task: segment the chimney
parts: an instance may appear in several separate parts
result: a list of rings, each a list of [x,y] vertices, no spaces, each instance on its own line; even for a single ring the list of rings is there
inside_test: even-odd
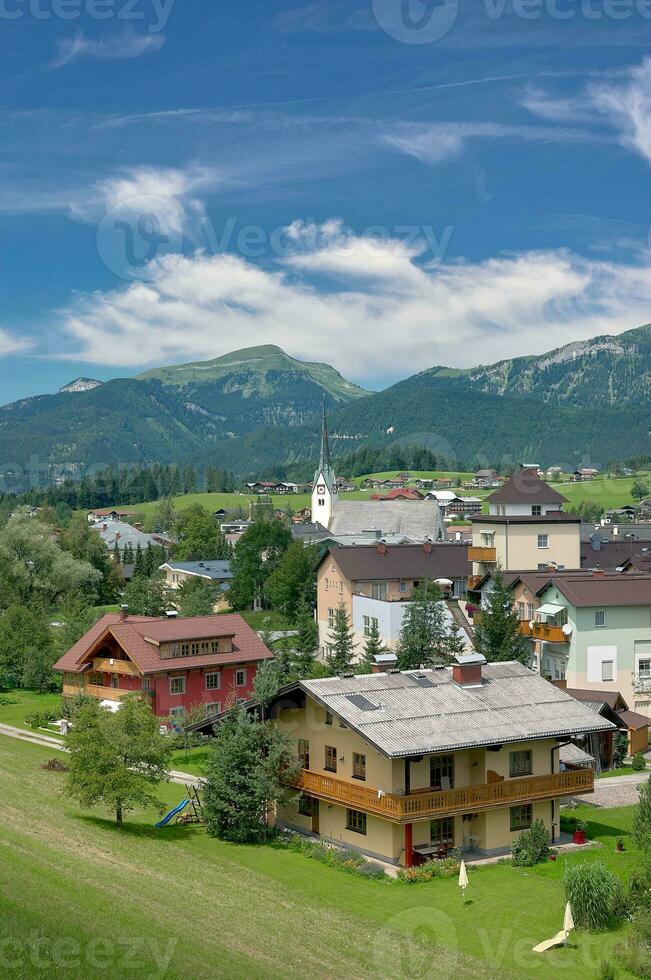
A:
[[[383,541],[379,541],[376,546],[378,554],[382,556],[386,555],[387,551],[386,543]]]
[[[426,554],[430,554],[432,550],[432,545],[431,541],[425,541],[423,544],[423,550]]]
[[[482,668],[486,661],[484,656],[473,651],[472,653],[462,654],[457,657],[452,669],[453,675],[453,681],[461,687],[477,687],[482,685]]]
[[[596,568],[592,570],[592,577],[595,578],[603,578],[604,576],[604,569],[600,568]]]
[[[169,619],[174,619],[178,617],[178,611],[174,609],[169,609],[165,611],[165,616]]]
[[[127,620],[128,614],[128,604],[123,604],[120,606],[119,617],[121,623]]]
[[[371,668],[371,672],[375,674],[384,673],[388,672],[395,668],[397,661],[397,655],[389,653],[385,653],[383,654],[375,654]]]

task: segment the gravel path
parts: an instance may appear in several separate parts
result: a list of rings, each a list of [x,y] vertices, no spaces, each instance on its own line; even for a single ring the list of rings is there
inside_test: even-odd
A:
[[[637,775],[623,776],[599,779],[595,780],[595,793],[577,797],[581,801],[589,805],[606,808],[631,805],[637,804],[639,798],[638,788],[648,777],[649,773],[644,773]]]

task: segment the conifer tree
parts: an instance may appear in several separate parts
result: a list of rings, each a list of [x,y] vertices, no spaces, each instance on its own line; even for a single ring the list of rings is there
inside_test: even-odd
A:
[[[492,578],[492,587],[488,594],[482,613],[481,620],[475,627],[475,645],[478,652],[482,654],[488,662],[505,661],[518,661],[527,665],[530,660],[530,649],[526,639],[519,632],[517,614],[514,607],[511,590],[505,584],[501,569],[497,568]]]
[[[327,658],[329,667],[337,674],[351,671],[355,645],[353,641],[353,632],[345,606],[342,601],[335,612],[334,624],[329,633],[328,641],[329,651]]]
[[[377,618],[371,617],[364,649],[363,663],[369,670],[374,666],[376,654],[377,655],[387,652],[381,640]]]
[[[146,564],[145,559],[139,542],[136,548],[134,563],[133,576],[135,578],[142,577],[146,577]]]
[[[437,584],[430,580],[425,580],[413,590],[412,599],[407,605],[404,615],[398,643],[398,667],[402,670],[411,670],[431,665],[445,652],[446,633],[445,614],[440,590]]]
[[[454,658],[466,652],[466,641],[461,629],[456,621],[453,619],[448,628],[448,632],[443,645],[443,652],[447,657]]]

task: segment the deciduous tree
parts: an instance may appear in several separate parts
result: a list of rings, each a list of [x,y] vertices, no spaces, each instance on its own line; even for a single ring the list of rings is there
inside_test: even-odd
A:
[[[526,639],[519,633],[518,620],[514,606],[512,593],[505,584],[501,570],[498,567],[491,580],[492,587],[488,593],[479,623],[475,626],[475,645],[478,652],[484,655],[488,662],[516,660],[528,665],[530,658],[530,650]]]

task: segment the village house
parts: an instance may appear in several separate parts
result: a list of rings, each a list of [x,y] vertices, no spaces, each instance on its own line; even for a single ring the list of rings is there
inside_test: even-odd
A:
[[[112,551],[117,547],[121,553],[129,545],[134,551],[139,547],[143,552],[149,546],[157,545],[167,548],[173,544],[172,539],[163,533],[146,533],[122,520],[108,517],[97,523],[91,525],[91,530],[97,533],[108,549]]]
[[[317,836],[390,863],[409,866],[431,857],[443,857],[453,848],[461,848],[468,856],[507,854],[517,834],[541,819],[556,842],[559,835],[559,803],[566,797],[593,792],[593,770],[560,771],[559,749],[576,734],[611,730],[611,723],[516,662],[488,664],[478,654],[462,655],[453,667],[300,681],[281,690],[269,709],[275,724],[293,738],[302,768],[295,786],[302,792],[297,803],[278,808],[278,823]]]
[[[620,692],[586,690],[566,687],[566,682],[562,681],[558,684],[570,695],[616,725],[618,730],[626,736],[628,756],[632,756],[639,751],[645,752],[648,748],[649,718],[636,712],[631,711]],[[597,770],[612,769],[616,732],[606,732],[586,734],[577,739],[577,744],[593,754]]]
[[[63,674],[63,696],[70,698],[81,694],[94,697],[113,710],[127,693],[138,691],[148,699],[155,714],[159,716],[183,716],[188,709],[202,704],[208,714],[213,714],[251,696],[253,681],[259,664],[273,656],[253,629],[237,614],[181,618],[130,616],[124,607],[119,614],[105,614],[53,667]]]
[[[219,588],[220,596],[216,601],[216,606],[220,608],[227,605],[227,594],[232,576],[231,561],[215,560],[180,562],[168,560],[159,567],[164,573],[166,586],[171,590],[176,590],[185,582],[192,579],[199,580]]]
[[[580,568],[580,518],[563,512],[562,506],[566,499],[541,479],[534,470],[525,468],[487,497],[489,513],[473,517],[473,542],[469,552],[473,567],[471,587],[485,574],[499,565],[503,570],[518,569],[544,569],[553,564],[559,568]]]
[[[129,521],[135,516],[133,511],[123,510],[112,508],[97,508],[87,513],[87,519],[89,523],[94,524],[102,521],[108,518],[115,520]]]
[[[495,469],[480,469],[475,473],[473,483],[475,487],[480,487],[484,488],[489,487],[497,487],[500,483],[499,475]]]
[[[584,467],[576,469],[570,478],[572,482],[585,482],[594,480],[599,471],[597,469]]]
[[[337,608],[343,603],[353,629],[358,658],[363,652],[364,644],[373,624],[377,624],[383,644],[390,649],[396,648],[406,606],[411,599],[414,587],[425,579],[438,580],[443,590],[454,596],[463,595],[470,566],[467,556],[467,547],[461,544],[437,543],[387,545],[383,540],[373,544],[350,547],[332,546],[323,556],[317,570],[317,618],[321,655],[327,654],[330,631],[333,627]]]

